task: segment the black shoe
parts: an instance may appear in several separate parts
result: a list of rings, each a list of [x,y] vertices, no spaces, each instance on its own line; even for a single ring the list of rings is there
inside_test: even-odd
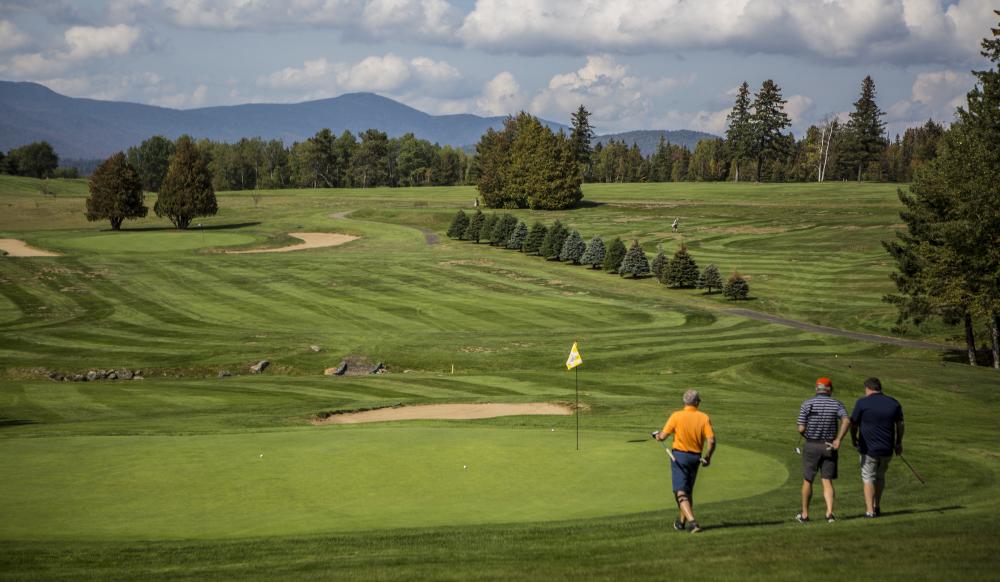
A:
[[[878,506],[877,505],[874,509],[874,514],[876,517],[880,517],[881,515],[881,508]]]
[[[683,531],[684,530],[686,526],[685,521],[684,521],[679,518],[677,518],[674,522],[673,526],[675,530],[679,531]]]
[[[834,514],[830,514],[826,516],[826,519],[827,523],[834,523],[836,522],[836,518]]]
[[[689,530],[690,533],[697,533],[701,531],[700,527],[696,521],[692,520],[692,521],[688,522],[687,526]]]
[[[808,516],[803,516],[802,512],[795,515],[795,520],[799,523],[806,523],[810,520]]]
[[[877,514],[873,512],[866,512],[864,516],[867,519],[873,519],[877,517]]]

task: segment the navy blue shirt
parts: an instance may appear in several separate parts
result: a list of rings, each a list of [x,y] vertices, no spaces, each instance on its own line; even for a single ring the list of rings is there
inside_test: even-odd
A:
[[[861,453],[873,456],[890,456],[894,453],[896,436],[895,427],[896,422],[904,420],[902,408],[898,401],[881,393],[874,393],[868,396],[858,399],[851,414],[851,423],[860,427],[860,438],[859,449]]]

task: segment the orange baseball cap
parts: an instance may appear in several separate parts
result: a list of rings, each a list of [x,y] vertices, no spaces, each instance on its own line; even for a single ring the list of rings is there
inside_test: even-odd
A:
[[[822,377],[818,379],[817,378],[815,388],[817,392],[826,392],[832,390],[832,381],[826,377]]]

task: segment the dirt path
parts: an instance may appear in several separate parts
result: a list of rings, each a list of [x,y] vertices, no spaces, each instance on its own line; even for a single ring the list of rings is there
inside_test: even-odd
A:
[[[255,249],[248,250],[226,251],[229,254],[242,254],[287,252],[326,247],[337,246],[360,238],[355,236],[336,233],[289,233],[289,235],[302,240],[302,243],[277,248]]]
[[[0,241],[0,250],[5,251],[9,257],[49,257],[62,256],[58,253],[44,250],[33,247],[21,240],[15,239],[2,238]]]
[[[336,424],[348,424],[406,420],[429,419],[460,420],[493,418],[503,416],[536,415],[569,415],[573,413],[569,407],[550,403],[503,404],[497,403],[474,403],[472,404],[438,404],[407,406],[391,408],[384,408],[353,413],[337,414],[330,416],[325,419],[312,421],[315,425]]]
[[[789,327],[809,332],[816,333],[857,340],[909,348],[951,351],[963,351],[958,348],[949,345],[870,334],[817,325],[745,309],[725,309],[725,313]]]

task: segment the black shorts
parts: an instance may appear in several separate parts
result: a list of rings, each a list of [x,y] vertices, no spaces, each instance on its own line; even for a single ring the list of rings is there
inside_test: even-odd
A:
[[[803,448],[803,476],[806,481],[812,482],[817,472],[819,472],[822,479],[828,479],[832,480],[837,478],[838,451],[829,446],[825,442],[819,441],[807,441]]]

